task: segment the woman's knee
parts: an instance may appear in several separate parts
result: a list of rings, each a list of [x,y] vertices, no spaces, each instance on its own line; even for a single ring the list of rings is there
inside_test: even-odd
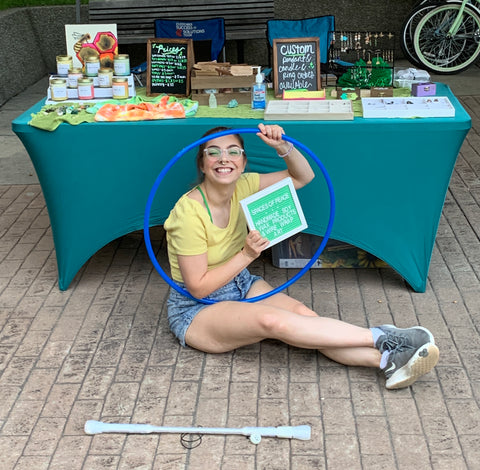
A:
[[[264,304],[276,307],[280,309],[286,310],[293,313],[304,316],[318,316],[314,311],[307,307],[304,303],[285,294],[280,293],[272,297],[271,299],[267,298],[264,302]]]
[[[318,316],[318,314],[301,302],[297,301],[295,305],[293,306],[292,311],[297,314],[305,316],[314,316],[314,317]]]
[[[278,309],[274,308],[265,308],[262,312],[258,317],[259,326],[265,337],[266,338],[276,338],[283,337],[284,332],[288,330],[290,322],[288,320],[288,312],[284,312]]]

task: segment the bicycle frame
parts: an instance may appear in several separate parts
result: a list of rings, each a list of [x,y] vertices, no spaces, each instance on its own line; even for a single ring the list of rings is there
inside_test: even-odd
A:
[[[464,0],[461,2],[461,6],[457,15],[457,16],[449,30],[448,35],[451,36],[455,35],[457,33],[461,23],[463,15],[464,9],[465,11],[466,5],[468,0]]]

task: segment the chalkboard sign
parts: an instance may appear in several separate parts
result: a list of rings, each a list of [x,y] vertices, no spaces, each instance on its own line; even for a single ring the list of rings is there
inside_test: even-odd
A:
[[[192,39],[171,39],[155,38],[147,40],[147,87],[146,92],[148,96],[158,95],[164,93],[177,96],[188,96],[190,93],[190,74],[194,61]]]
[[[241,205],[246,217],[248,226],[252,230],[258,230],[263,237],[267,238],[270,242],[268,246],[269,247],[307,228],[307,224],[294,187],[291,178],[285,178],[279,182],[264,189],[240,201]]]
[[[320,62],[319,41],[319,37],[309,37],[305,38],[273,39],[273,56],[274,88],[276,97],[281,97],[284,90],[293,90],[298,89],[312,91],[316,91],[321,88],[320,75]]]

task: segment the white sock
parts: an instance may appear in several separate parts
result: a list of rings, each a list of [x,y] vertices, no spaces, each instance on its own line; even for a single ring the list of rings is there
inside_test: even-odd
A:
[[[380,369],[384,370],[387,365],[388,360],[390,353],[391,352],[387,350],[383,352],[381,357],[380,368]]]
[[[372,327],[374,328],[370,328],[371,334],[372,332],[373,340],[373,341],[375,345],[379,337],[385,334],[384,331],[377,327]]]

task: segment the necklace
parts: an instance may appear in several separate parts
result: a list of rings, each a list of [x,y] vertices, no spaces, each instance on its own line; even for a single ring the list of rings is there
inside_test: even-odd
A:
[[[207,199],[205,195],[200,186],[199,184],[197,187],[202,197],[208,213],[211,221],[213,225],[213,220],[210,209],[208,204]]]

